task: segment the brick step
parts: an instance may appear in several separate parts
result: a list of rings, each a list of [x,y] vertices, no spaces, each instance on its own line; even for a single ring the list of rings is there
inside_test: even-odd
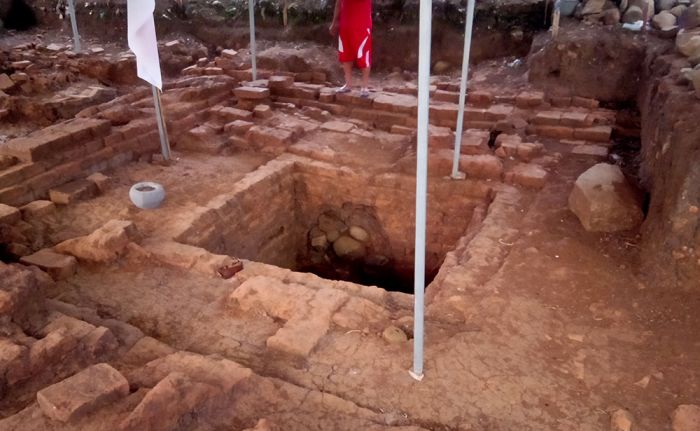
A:
[[[103,120],[84,118],[77,118],[70,121],[54,125],[37,131],[25,137],[13,139],[0,147],[0,154],[12,156],[26,162],[34,162],[50,159],[67,150],[75,149],[86,142],[104,137],[110,131],[111,123],[107,120]]]

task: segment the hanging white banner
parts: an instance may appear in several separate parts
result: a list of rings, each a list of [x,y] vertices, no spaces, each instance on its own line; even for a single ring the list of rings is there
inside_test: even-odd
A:
[[[159,89],[162,89],[162,79],[160,67],[158,50],[153,13],[155,8],[155,0],[128,0],[127,4],[128,24],[128,45],[135,55],[137,64],[137,75]]]

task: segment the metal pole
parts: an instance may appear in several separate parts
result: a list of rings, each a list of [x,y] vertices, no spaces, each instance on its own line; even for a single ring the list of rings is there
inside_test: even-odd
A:
[[[78,30],[76,13],[74,4],[74,0],[68,0],[68,11],[70,16],[73,34],[74,42],[74,51],[77,53],[81,51],[81,47],[80,36]]]
[[[464,122],[464,116],[468,78],[470,55],[474,15],[475,0],[468,0],[465,28],[465,38],[463,56],[462,72],[460,89],[459,106],[459,112],[457,122],[452,174],[451,177],[454,179],[464,179],[466,174],[459,172],[459,161],[461,150],[462,137]]]
[[[255,26],[254,8],[254,4],[255,0],[249,0],[249,14],[250,36],[250,48],[252,67],[252,74],[253,80],[257,80],[256,52]]]
[[[162,107],[160,95],[160,92],[157,87],[152,85],[152,89],[156,114],[157,121],[161,144],[161,148],[163,157],[166,161],[170,159],[170,147],[169,140],[162,111]]]
[[[425,261],[426,218],[427,200],[427,170],[430,84],[432,0],[420,0],[420,7],[418,102],[417,137],[417,169],[416,192],[415,249],[414,291],[415,300],[414,311],[414,355],[413,368],[409,372],[412,377],[420,382],[423,378],[424,320]]]

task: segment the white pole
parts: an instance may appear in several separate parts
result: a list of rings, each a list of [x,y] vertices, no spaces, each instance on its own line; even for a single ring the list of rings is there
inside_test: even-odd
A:
[[[74,0],[68,0],[68,11],[70,16],[71,22],[74,41],[74,51],[77,53],[81,51],[81,47],[80,36],[78,30],[76,13],[74,4]]]
[[[249,0],[249,14],[250,36],[250,50],[252,66],[252,72],[253,80],[257,80],[256,52],[255,26],[254,9],[254,4],[255,0]]]
[[[414,355],[413,368],[409,372],[412,377],[420,382],[423,378],[424,320],[425,261],[426,218],[427,198],[427,171],[430,84],[431,40],[432,0],[420,0],[419,61],[418,94],[417,145],[416,214],[415,227],[415,249],[414,294],[415,298],[414,313]]]
[[[160,137],[162,154],[165,161],[170,160],[170,147],[169,140],[165,123],[163,116],[161,100],[160,96],[160,92],[157,87],[152,85],[152,89],[159,133]]]
[[[468,0],[465,28],[465,37],[460,91],[459,104],[459,110],[456,129],[455,144],[452,173],[451,177],[454,179],[464,179],[466,174],[459,172],[459,162],[461,151],[462,136],[464,123],[464,116],[468,78],[471,45],[474,15],[475,0]]]

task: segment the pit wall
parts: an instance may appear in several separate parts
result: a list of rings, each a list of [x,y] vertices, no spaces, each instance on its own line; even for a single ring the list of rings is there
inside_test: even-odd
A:
[[[689,61],[677,54],[672,42],[644,34],[637,34],[601,27],[594,32],[589,29],[565,29],[555,43],[548,34],[534,44],[530,60],[530,81],[543,88],[550,94],[563,94],[597,98],[602,101],[636,105],[641,113],[641,142],[639,183],[649,194],[649,209],[641,230],[639,270],[652,285],[661,288],[688,289],[700,289],[700,190],[700,128],[696,125],[700,114],[700,102],[689,85],[680,78],[680,70],[685,67],[691,67]]]
[[[215,198],[194,217],[187,229],[176,237],[176,241],[204,248],[214,253],[231,255],[240,258],[291,268],[296,267],[298,246],[304,235],[297,221],[297,209],[295,198],[294,162],[275,160],[261,167],[233,185],[231,192]]]
[[[644,67],[648,74],[641,88],[639,100],[643,126],[642,133],[641,176],[651,195],[649,211],[642,230],[642,267],[655,285],[700,290],[700,128],[697,123],[700,116],[700,100],[679,77],[681,67],[689,67],[687,60],[676,55],[667,55],[648,59]]]
[[[344,204],[372,207],[388,242],[379,247],[379,251],[391,260],[393,268],[398,271],[412,271],[414,239],[414,202],[415,181],[407,176],[386,174],[370,177],[355,172],[348,168],[340,168],[321,162],[312,161],[294,156],[284,156],[266,164],[234,185],[231,192],[214,199],[194,217],[184,230],[175,237],[177,241],[206,249],[212,252],[294,269],[308,246],[308,234],[322,213],[332,208],[342,208]],[[433,182],[429,189],[428,237],[426,266],[429,273],[437,271],[445,255],[467,230],[474,208],[488,204],[492,195],[491,187],[479,182],[442,180]]]

